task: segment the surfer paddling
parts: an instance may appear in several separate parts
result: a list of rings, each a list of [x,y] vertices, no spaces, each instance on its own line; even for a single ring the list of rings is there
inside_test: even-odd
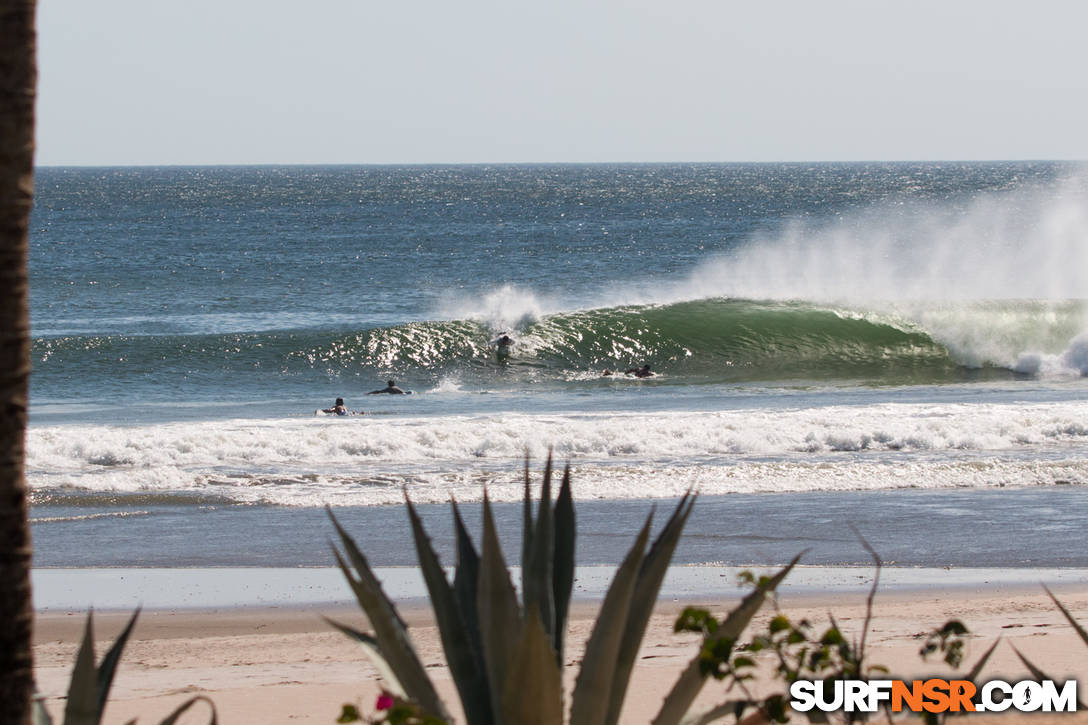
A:
[[[409,391],[405,391],[397,386],[395,380],[389,379],[386,387],[382,389],[371,391],[367,395],[380,394],[409,394]]]
[[[328,415],[346,416],[349,415],[363,415],[364,411],[349,411],[346,407],[343,398],[338,397],[332,407],[315,411],[315,414],[320,413]]]

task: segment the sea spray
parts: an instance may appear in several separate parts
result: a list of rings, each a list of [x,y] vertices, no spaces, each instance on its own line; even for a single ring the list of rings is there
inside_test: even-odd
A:
[[[554,304],[541,299],[535,292],[519,288],[510,284],[504,284],[479,296],[450,295],[442,303],[436,314],[437,319],[471,320],[484,326],[489,330],[497,333],[521,331],[541,318],[549,308],[553,310],[560,309]]]
[[[701,264],[682,282],[639,290],[643,301],[672,302],[720,297],[729,298],[803,301],[898,316],[947,349],[951,358],[966,367],[998,366],[1026,374],[1058,375],[1084,371],[1073,339],[1088,332],[1088,243],[1088,178],[1072,176],[1050,186],[1035,185],[921,204],[902,201],[879,203],[829,219],[810,221],[795,219],[776,235],[756,234],[732,252]]]
[[[776,234],[757,233],[730,253],[699,265],[684,282],[660,288],[654,301],[724,297],[807,300],[811,302],[882,301],[937,302],[947,300],[1038,299],[1057,300],[1085,298],[1088,289],[1088,179],[1077,176],[1048,187],[1031,187],[951,198],[942,203],[885,202],[818,221],[794,220]]]

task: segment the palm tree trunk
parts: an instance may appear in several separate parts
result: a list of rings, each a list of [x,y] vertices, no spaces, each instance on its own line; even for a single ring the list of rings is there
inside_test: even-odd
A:
[[[27,274],[28,226],[33,194],[34,116],[37,71],[36,66],[35,0],[0,0],[0,722],[21,725],[31,722],[31,699],[33,692],[31,637],[33,613],[30,585],[31,544],[27,519],[27,492],[24,471],[24,453],[30,366],[30,349]]]

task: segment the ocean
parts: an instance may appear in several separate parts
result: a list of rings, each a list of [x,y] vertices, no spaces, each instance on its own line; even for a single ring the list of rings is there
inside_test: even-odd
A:
[[[771,564],[809,547],[816,563],[867,563],[854,529],[901,566],[1088,566],[1083,530],[1088,518],[1088,174],[1085,165],[1047,162],[947,163],[39,168],[31,236],[32,381],[27,463],[37,567],[329,566],[327,504],[366,533],[366,549],[377,564],[411,565],[402,502],[406,492],[440,532],[452,496],[474,517],[486,488],[515,542],[525,455],[536,475],[549,451],[571,467],[583,528],[582,564],[615,564],[645,513],[694,488],[702,497],[677,557],[687,564]],[[412,395],[366,395],[392,379]],[[508,358],[499,358],[493,341],[505,333],[516,341]],[[338,396],[359,416],[322,415]],[[652,378],[623,374],[647,364]]]

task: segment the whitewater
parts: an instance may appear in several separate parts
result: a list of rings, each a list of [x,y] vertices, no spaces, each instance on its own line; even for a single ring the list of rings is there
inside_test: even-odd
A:
[[[1088,181],[1078,164],[1012,162],[984,164],[867,164],[41,169],[31,242],[33,370],[27,461],[34,525],[60,562],[95,541],[95,565],[118,565],[139,556],[136,534],[169,524],[191,534],[170,539],[183,561],[236,564],[256,530],[286,531],[294,520],[311,522],[325,504],[363,513],[400,504],[406,493],[422,505],[518,501],[525,457],[537,465],[550,453],[575,472],[575,496],[600,516],[693,490],[769,514],[777,506],[842,506],[861,522],[883,520],[894,501],[936,502],[956,493],[985,511],[1015,511],[1004,492],[1031,490],[1032,507],[1080,496],[1088,482]],[[506,333],[516,340],[509,359],[497,358],[493,340]],[[367,395],[393,378],[411,396]],[[320,415],[340,396],[358,416]],[[233,517],[210,532],[202,527],[212,513]],[[644,364],[656,375],[640,379],[623,373]]]
[[[297,506],[390,504],[401,502],[405,485],[419,502],[479,501],[485,484],[494,500],[513,501],[523,495],[516,473],[525,454],[541,461],[550,452],[578,468],[578,495],[585,498],[677,497],[691,486],[707,494],[932,487],[1000,487],[1010,485],[1088,484],[1088,472],[1081,458],[1088,435],[1084,404],[884,404],[795,409],[689,412],[565,414],[520,414],[327,420],[257,421],[236,420],[129,427],[72,426],[31,431],[29,471],[46,487],[69,492],[52,494],[51,502],[87,503],[87,492],[127,495],[145,502],[176,499],[183,492],[195,503],[254,503]]]

